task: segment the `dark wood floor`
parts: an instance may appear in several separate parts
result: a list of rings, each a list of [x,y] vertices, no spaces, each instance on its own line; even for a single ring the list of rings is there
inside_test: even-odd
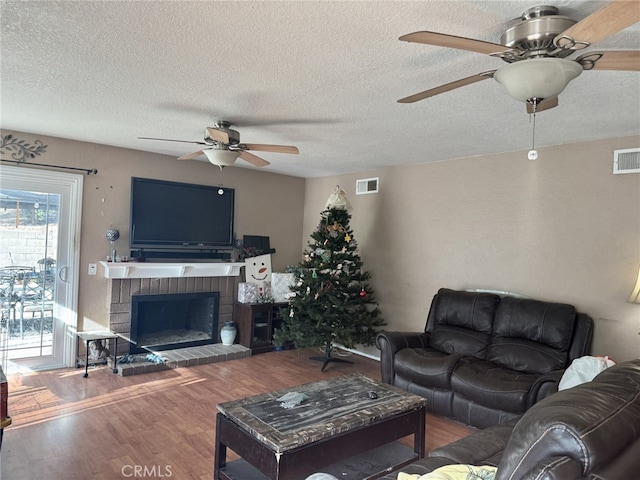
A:
[[[350,373],[359,372],[380,380],[379,363],[363,356],[351,356],[354,365],[331,363],[322,374],[319,363],[308,359],[314,353],[289,350],[258,355],[238,360],[127,377],[116,376],[106,367],[91,370],[88,378],[83,378],[81,369],[67,369],[9,377],[9,413],[14,423],[4,431],[1,455],[1,478],[20,480],[111,480],[129,478],[171,478],[183,480],[212,480],[216,404],[276,389]],[[427,426],[427,451],[466,435],[473,430],[455,422],[428,415]],[[402,441],[412,445],[408,438]]]

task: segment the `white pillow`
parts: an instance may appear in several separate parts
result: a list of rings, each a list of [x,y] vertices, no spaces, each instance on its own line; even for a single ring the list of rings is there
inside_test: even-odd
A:
[[[601,372],[616,364],[606,356],[604,357],[584,356],[574,360],[564,373],[559,383],[558,390],[564,390],[590,381]]]

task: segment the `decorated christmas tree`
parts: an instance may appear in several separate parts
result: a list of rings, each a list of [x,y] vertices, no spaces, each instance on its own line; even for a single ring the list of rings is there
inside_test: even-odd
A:
[[[325,356],[312,359],[323,361],[322,371],[331,362],[349,362],[332,356],[336,345],[352,349],[357,345],[372,346],[379,327],[384,325],[373,291],[369,285],[370,273],[364,270],[355,239],[349,225],[351,217],[345,205],[348,201],[339,186],[327,202],[327,208],[321,214],[320,223],[312,234],[301,263],[291,269],[295,274],[295,281],[291,289],[295,294],[283,316],[283,326],[274,333],[275,342],[280,345],[291,340],[297,348],[321,347]]]

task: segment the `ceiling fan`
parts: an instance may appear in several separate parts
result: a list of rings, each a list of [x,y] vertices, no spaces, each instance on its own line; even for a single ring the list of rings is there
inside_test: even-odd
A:
[[[566,58],[577,51],[588,47],[640,21],[640,9],[637,2],[625,0],[615,0],[578,22],[568,17],[559,15],[558,8],[551,6],[536,6],[524,12],[519,22],[504,32],[500,44],[428,31],[419,31],[402,36],[399,40],[471,51],[501,58],[507,65],[495,70],[480,73],[400,99],[398,103],[412,103],[492,77],[504,85],[510,95],[520,101],[526,102],[529,114],[558,106],[558,96],[570,82],[585,70],[640,71],[640,51],[598,51],[588,52],[573,59]]]
[[[249,152],[258,151],[293,154],[299,154],[299,149],[294,146],[240,143],[240,135],[238,131],[230,128],[231,124],[226,121],[216,121],[213,127],[206,127],[204,134],[204,141],[191,141],[144,137],[137,137],[140,139],[170,141],[199,144],[207,147],[195,152],[179,157],[178,160],[185,160],[194,159],[203,155],[207,157],[209,162],[222,168],[226,166],[233,165],[238,157],[257,167],[264,167],[271,163]]]

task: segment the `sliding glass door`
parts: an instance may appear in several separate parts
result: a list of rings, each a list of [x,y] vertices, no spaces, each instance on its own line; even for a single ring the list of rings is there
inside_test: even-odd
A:
[[[74,362],[73,340],[77,319],[77,280],[79,253],[75,247],[79,234],[82,176],[27,168],[2,166],[0,171],[0,361],[5,371],[12,372],[29,369],[34,370],[71,366]]]

